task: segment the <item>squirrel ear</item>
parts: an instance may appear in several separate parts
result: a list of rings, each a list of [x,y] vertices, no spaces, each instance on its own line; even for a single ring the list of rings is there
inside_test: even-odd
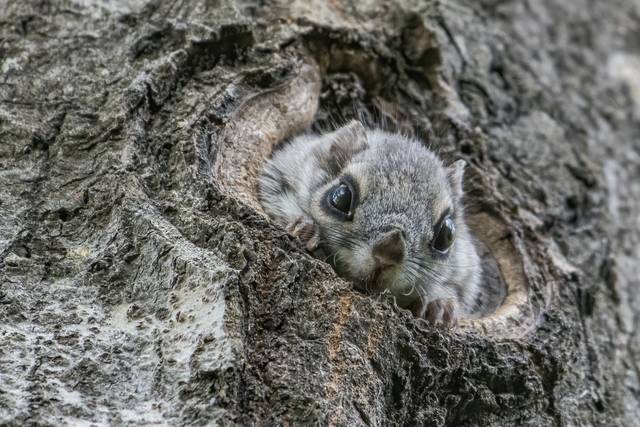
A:
[[[367,137],[365,127],[359,122],[354,120],[333,132],[330,136],[332,142],[330,150],[330,156],[334,161],[339,171],[343,168],[345,163],[358,153],[367,148]]]
[[[463,183],[464,171],[466,166],[466,162],[461,159],[456,161],[450,165],[446,168],[447,174],[453,193],[455,199],[460,200],[463,194]]]

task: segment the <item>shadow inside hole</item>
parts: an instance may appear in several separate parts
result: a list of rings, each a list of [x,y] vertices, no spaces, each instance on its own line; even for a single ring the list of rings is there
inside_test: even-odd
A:
[[[494,216],[485,212],[479,212],[467,216],[467,223],[477,241],[483,265],[483,283],[485,287],[487,298],[485,307],[477,313],[477,319],[468,319],[461,325],[486,333],[497,334],[507,337],[518,336],[530,327],[535,318],[529,303],[528,294],[528,288],[522,256],[509,228],[505,223]]]
[[[507,294],[507,289],[502,276],[498,262],[494,257],[491,251],[483,241],[476,239],[476,248],[480,259],[482,269],[480,286],[482,290],[481,296],[481,300],[478,305],[475,315],[479,317],[483,317],[491,314],[497,310],[504,302]]]

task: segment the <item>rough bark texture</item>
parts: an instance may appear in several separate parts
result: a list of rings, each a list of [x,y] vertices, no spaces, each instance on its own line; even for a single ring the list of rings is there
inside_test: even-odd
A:
[[[640,294],[636,292],[640,275],[640,6],[632,0],[512,1],[438,0],[150,1],[4,0],[0,9],[0,423],[72,424],[80,421],[113,424],[537,425],[635,425],[640,417]],[[361,295],[267,220],[255,202],[252,179],[259,161],[280,140],[312,124],[319,126],[376,108],[424,138],[448,160],[463,157],[472,165],[466,182],[471,206],[493,249],[504,276],[520,277],[521,292],[490,318],[451,332],[435,329],[384,299]]]

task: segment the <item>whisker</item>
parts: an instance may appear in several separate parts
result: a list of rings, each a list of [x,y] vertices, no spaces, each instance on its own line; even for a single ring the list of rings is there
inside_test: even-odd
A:
[[[409,292],[405,293],[400,293],[404,296],[408,296],[412,295],[415,291],[416,287],[416,283],[414,282]]]
[[[448,297],[454,297],[455,295],[453,290],[446,281],[439,277],[435,271],[427,269],[420,265],[412,262],[410,259],[407,263],[407,272],[414,277],[414,280],[419,280],[429,284],[429,286],[436,288],[437,293],[444,294]]]
[[[455,262],[444,262],[433,259],[424,259],[418,256],[411,258],[411,261],[423,267],[427,268],[431,268],[434,266],[439,266],[459,269],[460,270],[468,270],[475,269],[477,266],[473,264],[462,264]]]

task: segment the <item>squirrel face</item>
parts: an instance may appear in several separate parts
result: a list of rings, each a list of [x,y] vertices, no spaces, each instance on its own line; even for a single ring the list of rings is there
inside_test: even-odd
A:
[[[455,247],[460,229],[466,233],[465,225],[457,226],[460,220],[463,162],[458,162],[448,168],[430,151],[416,141],[394,134],[377,131],[366,131],[359,122],[353,122],[326,137],[331,140],[329,148],[316,154],[326,179],[310,194],[309,213],[320,228],[320,247],[339,274],[351,280],[360,289],[378,291],[387,289],[400,298],[426,289],[431,298],[450,296],[451,290],[448,283],[461,267],[456,264]]]
[[[338,274],[352,281],[358,289],[375,292],[390,291],[401,306],[409,306],[417,300],[428,301],[453,298],[464,313],[478,294],[479,260],[465,222],[461,200],[464,162],[459,160],[447,168],[435,154],[418,141],[397,134],[365,129],[361,123],[355,121],[329,134],[298,137],[274,155],[265,168],[260,183],[260,197],[266,211],[289,229],[293,223],[294,235],[315,244],[306,246],[319,257],[330,262]],[[309,229],[295,225],[301,216]]]

